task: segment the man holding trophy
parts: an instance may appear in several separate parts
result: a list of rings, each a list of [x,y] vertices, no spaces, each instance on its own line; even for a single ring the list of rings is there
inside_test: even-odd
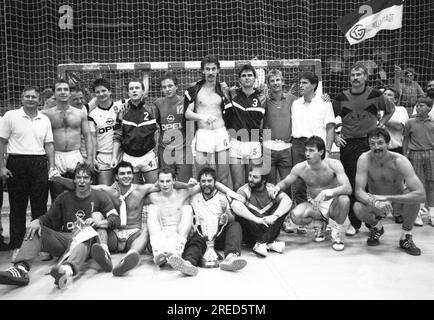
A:
[[[56,266],[52,268],[50,273],[55,279],[55,284],[61,288],[69,284],[73,276],[77,275],[90,252],[91,244],[99,240],[102,246],[107,246],[106,239],[99,239],[97,231],[101,229],[113,229],[119,227],[120,223],[119,216],[107,194],[96,190],[91,190],[91,168],[85,164],[78,164],[74,172],[74,178],[75,190],[65,192],[58,196],[46,214],[32,221],[27,229],[25,237],[12,267],[5,271],[0,272],[0,284],[23,286],[29,284],[29,277],[28,273],[34,260],[40,251],[48,252],[54,256],[62,256]],[[101,266],[111,264],[110,255],[92,257]]]
[[[168,258],[168,262],[174,269],[178,270],[187,275],[193,276],[197,275],[199,265],[206,268],[220,267],[224,271],[236,271],[245,267],[248,262],[244,259],[239,257],[241,253],[242,230],[240,224],[236,222],[231,212],[228,200],[225,195],[216,189],[216,171],[209,167],[204,167],[198,175],[201,192],[192,196],[190,203],[193,209],[195,222],[194,225],[195,233],[186,244],[182,258],[178,255],[173,255]],[[214,250],[214,246],[220,250],[224,250],[225,259],[220,262],[221,258],[218,253]]]

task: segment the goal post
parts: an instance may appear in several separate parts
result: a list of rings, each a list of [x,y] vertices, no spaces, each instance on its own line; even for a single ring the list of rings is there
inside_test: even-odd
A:
[[[178,78],[178,84],[179,94],[195,82],[202,78],[200,61],[185,61],[183,62],[142,62],[120,63],[100,63],[62,64],[58,65],[57,72],[59,77],[68,80],[72,83],[81,87],[92,97],[90,90],[93,80],[99,77],[103,77],[110,81],[112,88],[112,94],[116,100],[127,97],[127,89],[128,81],[132,79],[140,79],[144,82],[146,94],[151,98],[161,97],[159,80],[166,71],[171,70],[175,73]],[[322,84],[321,59],[282,59],[280,60],[224,60],[220,61],[220,72],[219,81],[224,81],[230,86],[237,84],[237,70],[239,66],[249,63],[257,69],[265,70],[261,74],[267,74],[269,70],[276,68],[282,72],[285,84],[284,91],[290,91],[297,96],[298,90],[299,75],[304,71],[312,71],[319,77],[319,83],[317,92],[322,92]]]

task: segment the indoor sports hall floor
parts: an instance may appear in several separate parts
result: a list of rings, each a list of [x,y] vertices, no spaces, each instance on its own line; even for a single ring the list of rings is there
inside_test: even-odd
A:
[[[110,273],[102,273],[92,260],[88,260],[85,270],[68,288],[61,290],[54,286],[53,278],[47,274],[55,261],[41,262],[37,259],[30,273],[30,285],[23,287],[0,285],[0,300],[29,299],[41,299],[54,300],[61,299],[166,300],[265,300],[334,299],[338,300],[355,299],[434,299],[434,228],[426,224],[422,227],[414,227],[414,241],[422,249],[422,255],[417,257],[410,256],[398,248],[400,225],[395,224],[391,217],[385,220],[385,232],[378,247],[367,247],[366,242],[368,231],[364,226],[355,237],[345,239],[346,249],[341,252],[332,251],[329,236],[325,242],[317,243],[313,242],[313,229],[304,235],[281,233],[279,238],[286,242],[286,251],[282,254],[271,252],[267,258],[259,258],[246,248],[242,253],[249,263],[244,269],[235,273],[222,271],[218,269],[200,269],[197,277],[187,277],[168,267],[160,268],[154,265],[149,254],[142,256],[139,266],[123,277],[115,277]],[[0,252],[0,269],[4,270],[10,266],[10,252]],[[3,212],[2,218],[5,236],[8,237],[8,218]],[[121,254],[113,254],[112,259],[115,265],[121,258]]]

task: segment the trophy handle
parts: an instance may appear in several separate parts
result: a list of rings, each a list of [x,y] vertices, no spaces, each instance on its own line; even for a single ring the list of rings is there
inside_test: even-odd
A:
[[[225,213],[224,213],[220,216],[220,220],[222,217],[226,217],[224,219],[224,223],[220,225],[220,229],[215,237],[216,238],[220,235],[227,224],[229,220],[228,217],[229,216]]]
[[[194,231],[198,233],[203,239],[204,237],[202,233],[199,229],[198,226],[200,225],[199,221],[199,217],[194,211],[194,220],[193,227]]]

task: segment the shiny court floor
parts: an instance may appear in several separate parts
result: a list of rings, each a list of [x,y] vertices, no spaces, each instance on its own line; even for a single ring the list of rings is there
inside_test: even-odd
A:
[[[271,252],[267,258],[259,258],[247,249],[243,250],[243,255],[248,261],[247,267],[239,272],[226,272],[219,269],[200,269],[197,277],[187,277],[168,267],[160,268],[154,265],[149,254],[143,255],[138,267],[123,277],[115,277],[110,273],[103,273],[92,260],[88,260],[83,271],[68,288],[61,290],[54,286],[53,278],[48,273],[55,260],[47,262],[36,261],[30,273],[30,285],[19,288],[0,284],[0,300],[31,299],[61,300],[66,299],[127,300],[251,300],[282,300],[329,299],[336,300],[359,299],[403,299],[407,300],[420,299],[434,299],[434,228],[428,225],[414,228],[414,241],[422,249],[422,255],[417,257],[411,256],[400,250],[398,244],[400,225],[395,224],[392,219],[386,219],[385,224],[385,232],[378,247],[367,247],[366,242],[368,231],[364,226],[355,237],[345,238],[346,249],[340,253],[332,250],[329,238],[324,242],[316,244],[313,240],[313,229],[304,235],[281,233],[280,240],[286,241],[286,251],[282,254]],[[0,252],[0,269],[3,270],[10,266],[11,252]],[[113,254],[113,263],[117,263],[121,258],[121,254]],[[3,225],[8,231],[7,216],[3,215]]]

